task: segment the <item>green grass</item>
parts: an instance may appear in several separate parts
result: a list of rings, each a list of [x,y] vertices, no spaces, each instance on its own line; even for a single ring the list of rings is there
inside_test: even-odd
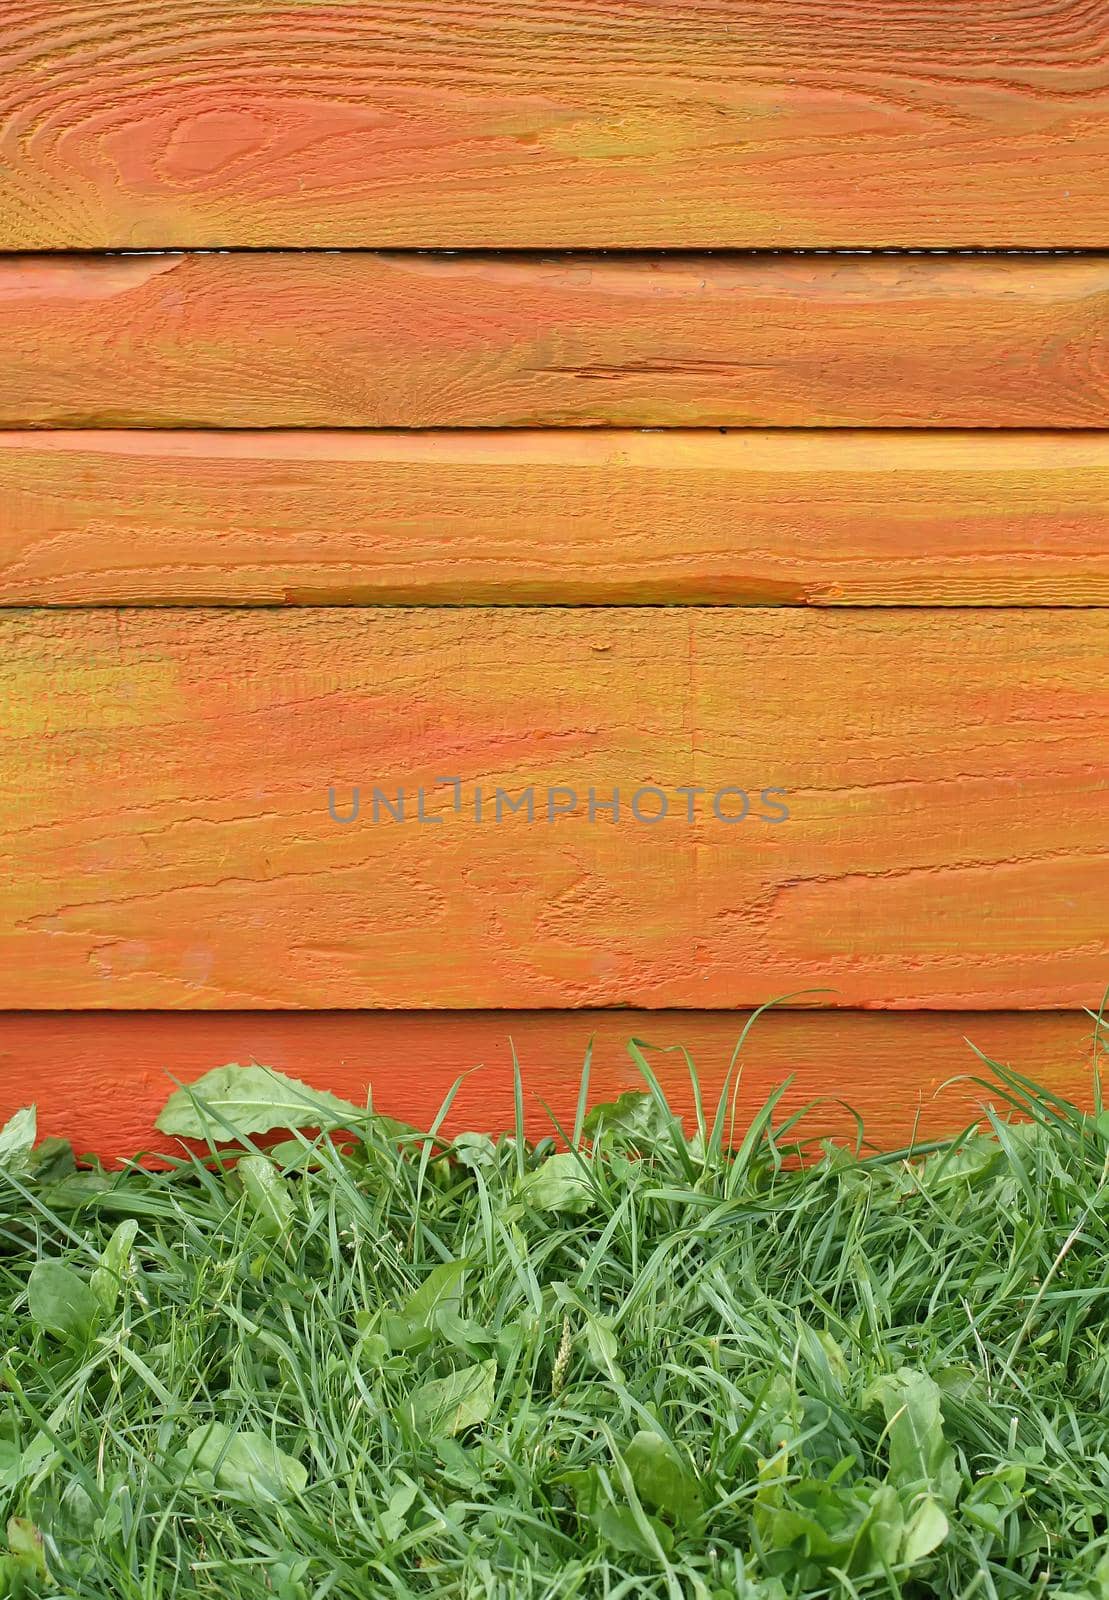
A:
[[[0,1136],[0,1551],[0,1593],[142,1600],[175,1595],[292,1600],[329,1596],[541,1597],[1030,1596],[1109,1596],[1108,1126],[997,1068],[992,1128],[928,1153],[867,1159],[831,1150],[800,1171],[790,1156],[803,1128],[777,1125],[772,1103],[730,1155],[730,1101],[683,1137],[656,1090],[566,1131],[579,1153],[473,1136],[444,1147],[363,1112],[352,1143],[301,1139],[270,1156],[183,1161],[173,1172],[76,1173],[64,1147],[31,1148],[26,1120]],[[179,1096],[171,1119],[215,1117],[218,1134],[265,1124],[265,1112],[236,1110],[226,1072],[211,1113]]]

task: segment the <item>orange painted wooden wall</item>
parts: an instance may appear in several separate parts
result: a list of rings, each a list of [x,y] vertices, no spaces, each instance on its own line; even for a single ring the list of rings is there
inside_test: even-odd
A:
[[[1081,0],[949,0],[357,0],[1,0],[0,56],[0,1116],[34,1098],[42,1127],[113,1159],[148,1147],[170,1079],[253,1058],[424,1124],[462,1073],[449,1127],[508,1125],[515,1048],[532,1132],[570,1114],[589,1036],[597,1096],[634,1086],[626,1038],[690,1047],[711,1096],[750,1010],[784,996],[745,1044],[744,1109],[791,1073],[790,1107],[820,1098],[817,1128],[846,1129],[848,1103],[880,1145],[958,1128],[982,1098],[968,1041],[1079,1099],[1091,1093],[1091,1018],[1109,981],[1109,11]],[[679,1108],[690,1102],[681,1055],[655,1059]]]

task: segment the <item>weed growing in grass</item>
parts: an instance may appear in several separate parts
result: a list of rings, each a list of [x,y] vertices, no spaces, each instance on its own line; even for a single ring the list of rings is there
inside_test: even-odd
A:
[[[995,1067],[993,1100],[1028,1117],[923,1153],[864,1158],[831,1148],[802,1170],[789,1159],[800,1130],[766,1105],[731,1152],[729,1103],[683,1134],[641,1054],[649,1092],[585,1115],[585,1088],[567,1150],[517,1137],[434,1139],[253,1069],[222,1069],[170,1102],[168,1126],[240,1143],[219,1157],[184,1157],[168,1172],[76,1170],[67,1147],[34,1143],[33,1118],[23,1113],[0,1134],[0,1511],[0,1594],[122,1600],[205,1594],[229,1600],[622,1596],[696,1600],[808,1596],[1109,1597],[1109,1333],[1105,1332],[1109,1125]],[[258,1150],[251,1135],[296,1121],[349,1129]]]

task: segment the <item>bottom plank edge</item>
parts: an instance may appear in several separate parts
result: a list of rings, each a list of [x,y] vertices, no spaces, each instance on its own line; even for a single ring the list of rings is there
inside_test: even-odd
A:
[[[572,1123],[585,1051],[592,1037],[591,1103],[643,1086],[626,1045],[634,1037],[669,1053],[649,1057],[675,1111],[688,1119],[694,1100],[680,1044],[691,1053],[706,1102],[714,1105],[749,1012],[615,1011],[573,1012],[27,1013],[0,1013],[0,1122],[22,1105],[37,1104],[40,1134],[62,1137],[109,1162],[174,1147],[153,1125],[176,1080],[189,1083],[217,1065],[255,1061],[360,1102],[371,1085],[377,1110],[427,1128],[456,1080],[463,1078],[443,1128],[450,1134],[472,1129],[497,1132],[513,1124],[513,1049],[519,1060],[528,1133],[533,1138],[552,1131],[551,1112],[565,1125]],[[783,1115],[818,1101],[805,1126],[811,1136],[855,1137],[855,1114],[862,1118],[867,1145],[885,1150],[954,1133],[978,1117],[992,1096],[980,1080],[989,1073],[972,1047],[1080,1104],[1091,1104],[1095,1069],[1094,1024],[1085,1012],[824,1012],[780,1010],[758,1017],[743,1046],[736,1117],[741,1128],[782,1080],[792,1079],[782,1102]]]

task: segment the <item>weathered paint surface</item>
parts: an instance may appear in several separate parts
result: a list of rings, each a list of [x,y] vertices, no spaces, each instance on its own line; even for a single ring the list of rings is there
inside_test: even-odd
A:
[[[910,0],[594,0],[508,0],[363,0],[357,7],[334,0],[139,0],[107,8],[100,0],[7,0],[0,76],[0,246],[8,249],[258,245],[520,247],[1105,246],[1109,231],[1109,23],[1103,6],[1084,0],[948,0],[941,6]]]
[[[592,1037],[591,1102],[644,1086],[626,1050],[632,1036],[658,1047],[686,1046],[693,1058],[711,1116],[747,1016],[740,1013],[620,1012],[573,1013],[301,1014],[10,1014],[0,1018],[0,1120],[33,1097],[37,1102],[40,1128],[110,1160],[177,1146],[155,1132],[154,1120],[176,1082],[190,1082],[224,1061],[259,1062],[363,1104],[371,1086],[375,1109],[428,1128],[456,1079],[463,1078],[443,1128],[449,1134],[475,1128],[496,1132],[514,1126],[512,1046],[520,1062],[527,1131],[535,1139],[553,1131],[547,1106],[565,1128],[572,1127],[583,1059]],[[969,1045],[1084,1106],[1092,1103],[1092,1023],[1079,1013],[889,1014],[773,1011],[757,1019],[742,1049],[734,1127],[741,1131],[772,1090],[792,1078],[780,1107],[783,1116],[819,1100],[806,1130],[855,1140],[858,1129],[847,1107],[862,1116],[869,1145],[887,1149],[955,1133],[980,1117],[983,1104],[1002,1099],[978,1081],[990,1075]],[[686,1063],[676,1050],[647,1056],[673,1107],[689,1121],[694,1111]]]
[[[0,434],[0,604],[292,603],[660,603],[863,605],[1078,605],[1109,601],[1109,433],[972,433],[872,431],[511,431],[423,433],[78,431]]]
[[[0,425],[211,427],[761,426],[1098,427],[1109,423],[1109,262],[1105,257],[749,256],[564,256],[278,252],[212,255],[0,257]]]
[[[734,1007],[814,988],[830,1006],[997,1008],[1097,1005],[1106,977],[1106,618],[1101,611],[814,611],[653,608],[312,610],[12,611],[0,618],[0,858],[9,910],[0,940],[0,1005],[17,1008],[464,1008],[608,1005]],[[628,816],[629,793],[649,784],[668,790],[668,815],[653,825]],[[712,795],[734,785],[752,795],[751,817],[734,824],[712,814]],[[405,821],[372,820],[372,787],[408,794]],[[489,813],[498,787],[519,801],[537,787],[539,815]],[[764,787],[787,791],[788,821],[756,821]],[[358,821],[340,826],[326,811],[329,784],[344,815],[357,784],[365,797]],[[573,787],[578,811],[546,822],[547,789]],[[623,790],[622,816],[585,815],[590,787],[601,804]],[[412,814],[419,785],[442,822],[419,824]],[[437,777],[461,779],[462,812],[451,810],[453,790]],[[475,787],[483,789],[485,821],[473,819]]]

